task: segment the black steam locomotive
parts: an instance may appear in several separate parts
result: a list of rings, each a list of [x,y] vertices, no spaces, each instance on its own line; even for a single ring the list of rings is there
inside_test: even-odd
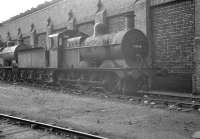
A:
[[[82,84],[90,86],[100,86],[109,91],[116,92],[133,92],[141,89],[145,89],[149,88],[149,69],[147,60],[148,54],[148,44],[147,37],[139,30],[134,28],[134,22],[132,13],[128,13],[125,18],[126,26],[124,30],[117,33],[108,34],[106,24],[104,20],[104,11],[99,11],[96,16],[93,36],[88,36],[88,35],[78,31],[74,26],[74,18],[71,16],[69,20],[69,27],[62,31],[48,33],[47,43],[48,47],[34,47],[34,36],[32,45],[25,45],[22,41],[18,41],[18,44],[15,45],[8,43],[8,45],[1,50],[0,57],[3,61],[3,65],[0,69],[0,76],[1,80],[15,80],[36,82],[45,83],[54,83],[63,85],[72,84]],[[34,35],[34,24],[32,28]]]

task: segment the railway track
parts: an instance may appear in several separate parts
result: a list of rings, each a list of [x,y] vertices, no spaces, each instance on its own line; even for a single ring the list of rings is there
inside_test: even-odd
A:
[[[64,139],[62,138],[71,139],[109,139],[104,137],[103,137],[86,133],[70,129],[52,125],[39,122],[31,120],[21,118],[3,114],[0,114],[0,122],[1,120],[0,127],[0,138],[4,138],[6,139],[7,136],[18,134],[22,134],[32,130],[36,131],[40,131],[40,134],[37,134],[32,137],[28,137],[28,138],[39,139],[43,137],[53,135],[57,136],[58,137],[54,139]],[[5,129],[9,129],[7,128],[12,128],[10,129],[5,131]],[[13,128],[14,126],[14,130]],[[20,127],[22,128],[19,128]]]

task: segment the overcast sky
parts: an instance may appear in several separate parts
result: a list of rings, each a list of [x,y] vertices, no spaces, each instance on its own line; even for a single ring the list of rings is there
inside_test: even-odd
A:
[[[50,0],[1,0],[0,9],[0,22],[4,21],[18,14],[26,11],[27,10],[33,8],[31,7],[36,7],[37,5],[45,2],[46,1],[52,1]]]

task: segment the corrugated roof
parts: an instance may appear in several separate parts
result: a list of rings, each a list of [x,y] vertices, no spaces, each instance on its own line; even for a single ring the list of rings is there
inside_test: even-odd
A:
[[[47,3],[47,1],[43,3],[38,5],[37,7],[33,8],[30,9],[26,11],[15,16],[10,18],[10,19],[7,20],[2,22],[1,24],[0,22],[0,25],[5,23],[8,22],[12,21],[25,16],[33,13],[37,11],[45,8],[51,5],[60,1],[63,1],[61,0],[53,0],[49,1]]]

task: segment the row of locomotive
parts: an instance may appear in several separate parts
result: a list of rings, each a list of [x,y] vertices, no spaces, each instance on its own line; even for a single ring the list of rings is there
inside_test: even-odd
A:
[[[116,33],[107,33],[107,28],[105,20],[105,10],[99,10],[96,16],[93,35],[89,36],[75,29],[75,23],[72,14],[69,20],[69,26],[65,29],[61,31],[47,33],[47,47],[34,47],[34,36],[32,38],[33,45],[26,45],[19,39],[17,44],[14,45],[8,41],[8,45],[1,50],[0,57],[3,62],[3,64],[0,70],[0,78],[3,80],[16,80],[46,83],[54,83],[63,85],[74,84],[74,85],[83,84],[86,86],[100,86],[109,91],[116,92],[133,92],[142,89],[146,89],[150,87],[150,82],[149,69],[147,60],[148,56],[148,43],[147,38],[142,31],[134,28],[134,17],[132,12],[125,15],[125,29]]]

